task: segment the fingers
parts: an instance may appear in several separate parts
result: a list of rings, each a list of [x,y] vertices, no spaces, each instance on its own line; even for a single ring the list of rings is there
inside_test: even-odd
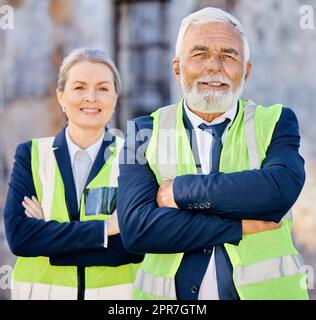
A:
[[[242,220],[242,233],[245,234],[252,234],[261,232],[266,231],[278,229],[281,227],[282,227],[282,222],[277,223],[275,222],[270,221],[250,220]]]
[[[37,206],[41,208],[41,206],[36,197],[32,196],[32,200],[33,200],[36,205],[37,203]]]
[[[260,227],[264,230],[262,231],[267,230],[272,230],[280,228],[282,224],[280,223],[278,223],[270,221],[262,221],[261,224],[262,222],[262,227]]]
[[[42,209],[36,198],[33,196],[32,195],[32,199],[28,198],[29,197],[24,197],[24,202],[26,202],[26,204],[32,208],[33,208],[33,210],[40,212],[42,211]],[[36,201],[34,200],[35,198],[36,200]]]
[[[33,195],[32,200],[30,198],[26,197],[24,197],[24,201],[22,203],[23,207],[27,210],[25,210],[25,214],[29,217],[31,217],[39,219],[44,219],[44,217],[42,209],[39,203],[35,197]]]
[[[23,201],[22,204],[25,209],[25,211],[24,211],[26,215],[27,216],[31,218],[35,218],[38,219],[40,218],[34,209],[28,205],[27,204],[27,203]]]

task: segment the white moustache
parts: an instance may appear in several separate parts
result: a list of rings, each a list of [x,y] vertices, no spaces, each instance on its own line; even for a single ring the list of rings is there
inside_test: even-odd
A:
[[[200,82],[207,83],[218,83],[228,85],[230,88],[232,85],[232,83],[230,79],[222,75],[211,75],[207,76],[201,77],[194,81],[194,85],[198,84],[196,83],[202,83]]]

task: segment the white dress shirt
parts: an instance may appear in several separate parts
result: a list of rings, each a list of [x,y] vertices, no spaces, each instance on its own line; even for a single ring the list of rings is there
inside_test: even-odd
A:
[[[212,166],[210,156],[211,151],[212,147],[212,135],[206,131],[199,128],[198,126],[203,123],[207,125],[212,125],[224,122],[227,117],[230,121],[224,131],[222,138],[222,142],[224,143],[229,127],[231,126],[235,117],[237,110],[237,102],[233,104],[231,108],[226,112],[219,117],[215,119],[210,123],[204,120],[190,110],[184,101],[184,109],[195,131],[198,149],[199,157],[201,165],[202,174],[209,174],[211,170]],[[214,246],[211,258],[201,284],[198,297],[199,300],[219,300],[219,296],[218,292],[216,271],[215,256],[215,248]]]
[[[80,208],[80,202],[81,198],[85,185],[93,164],[96,158],[101,146],[104,139],[104,134],[100,137],[98,141],[86,149],[82,149],[74,143],[70,137],[69,132],[68,126],[65,131],[66,140],[69,152],[71,163],[72,171],[76,188],[76,191],[78,208]],[[104,247],[107,247],[107,241],[108,243],[107,235],[107,231],[106,224],[105,222],[104,231]]]

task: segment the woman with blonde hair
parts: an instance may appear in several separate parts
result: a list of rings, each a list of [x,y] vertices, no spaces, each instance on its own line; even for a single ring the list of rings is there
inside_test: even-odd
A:
[[[8,242],[13,253],[18,257],[13,273],[12,299],[130,299],[133,281],[138,264],[144,257],[129,253],[125,250],[119,232],[116,211],[118,164],[119,152],[123,144],[123,139],[110,133],[106,126],[113,114],[120,91],[120,74],[112,61],[102,50],[76,49],[65,58],[61,66],[58,80],[57,97],[61,107],[68,120],[67,126],[54,137],[37,139],[18,145],[5,208],[5,225]]]

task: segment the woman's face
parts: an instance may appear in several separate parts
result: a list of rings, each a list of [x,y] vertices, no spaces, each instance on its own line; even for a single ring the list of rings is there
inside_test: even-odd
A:
[[[107,65],[102,63],[95,63],[84,61],[85,62],[80,62],[71,67],[69,71],[64,91],[57,90],[57,94],[59,102],[66,114],[70,125],[85,129],[93,129],[97,130],[104,127],[109,121],[114,111],[118,96],[115,89],[113,73]]]

